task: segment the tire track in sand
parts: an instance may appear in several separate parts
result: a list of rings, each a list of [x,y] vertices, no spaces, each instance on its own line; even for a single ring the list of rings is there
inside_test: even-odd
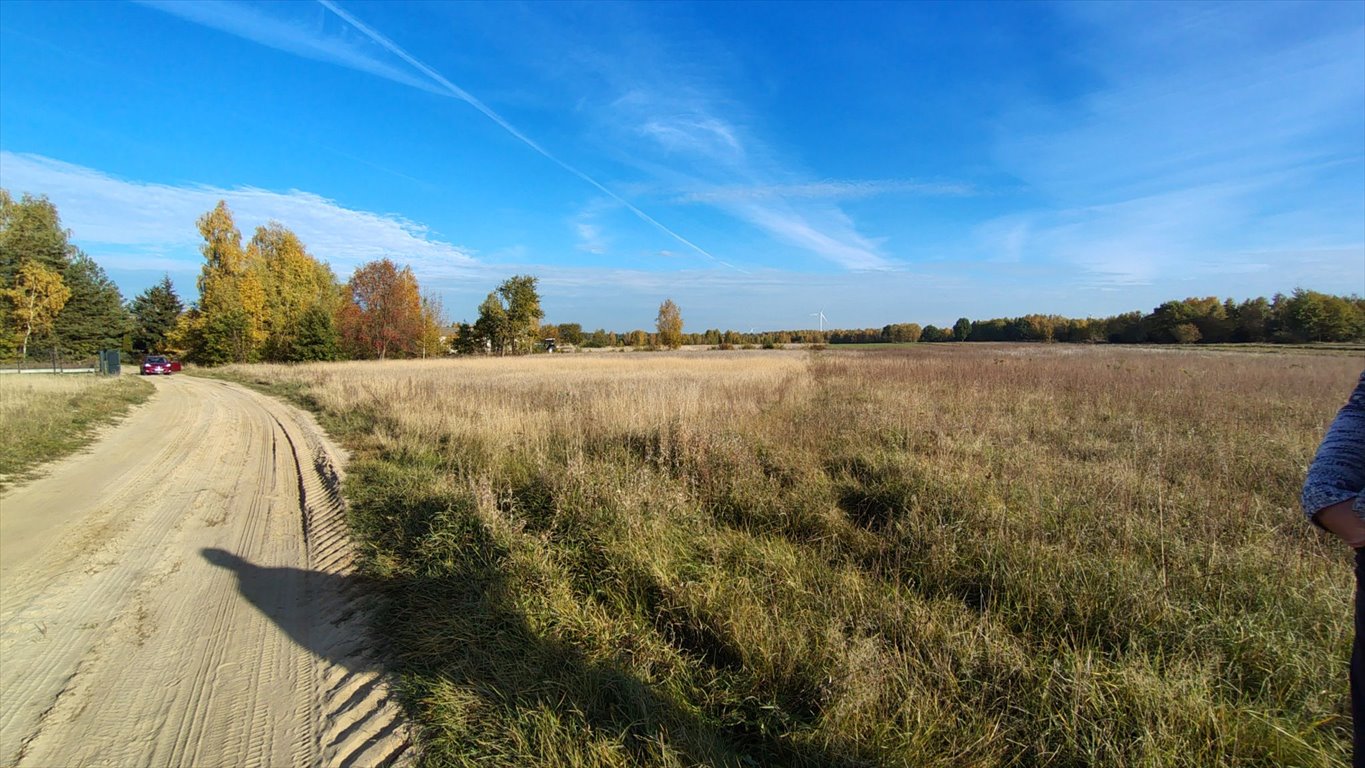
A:
[[[85,454],[56,463],[45,477],[0,496],[0,542],[9,531],[21,531],[24,546],[4,552],[0,573],[0,766],[162,765],[223,766],[390,765],[410,758],[409,731],[365,640],[363,622],[368,596],[356,579],[340,493],[340,453],[306,414],[234,385],[186,377],[158,380],[158,394]]]

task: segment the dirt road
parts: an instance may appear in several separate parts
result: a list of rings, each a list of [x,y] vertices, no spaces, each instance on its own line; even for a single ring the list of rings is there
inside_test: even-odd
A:
[[[337,488],[340,455],[307,415],[241,387],[177,375],[156,381],[158,393],[86,452],[54,464],[47,476],[0,496],[0,766],[243,766],[382,765],[406,759],[409,735],[385,683],[363,649],[364,590],[355,581]]]

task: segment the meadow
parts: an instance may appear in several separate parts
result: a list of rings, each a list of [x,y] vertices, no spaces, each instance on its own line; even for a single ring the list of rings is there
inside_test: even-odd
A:
[[[1350,726],[1346,682],[1352,592],[1349,552],[1304,521],[1296,502],[1303,474],[1325,427],[1360,375],[1361,358],[1047,345],[950,344],[875,351],[755,351],[232,367],[226,373],[309,406],[352,451],[346,490],[367,576],[387,595],[378,628],[421,736],[422,762],[432,766],[1328,766],[1347,762]]]
[[[116,421],[133,406],[146,400],[153,392],[152,385],[133,376],[107,378],[86,374],[0,374],[0,453],[0,489],[31,477],[41,464],[71,453],[88,444],[94,439],[98,427]]]

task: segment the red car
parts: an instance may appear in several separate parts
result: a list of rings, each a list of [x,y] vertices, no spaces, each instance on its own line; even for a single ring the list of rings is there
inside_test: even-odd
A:
[[[167,358],[163,356],[149,356],[144,359],[141,368],[141,375],[170,375],[172,372],[180,369],[180,365],[171,361]]]

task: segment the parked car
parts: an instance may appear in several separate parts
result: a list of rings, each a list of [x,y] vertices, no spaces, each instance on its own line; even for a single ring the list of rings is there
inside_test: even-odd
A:
[[[180,367],[178,363],[174,363],[164,356],[159,356],[153,355],[145,358],[141,367],[141,375],[171,375],[175,370],[179,370]]]

